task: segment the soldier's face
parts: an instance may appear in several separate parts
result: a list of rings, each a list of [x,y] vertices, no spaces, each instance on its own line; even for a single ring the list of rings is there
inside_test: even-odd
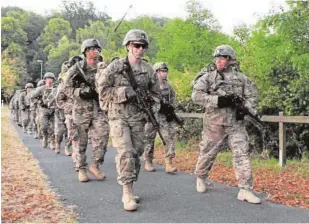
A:
[[[100,49],[93,47],[89,48],[88,48],[86,52],[86,58],[93,61],[97,62],[99,61],[100,53]]]
[[[49,78],[45,78],[47,79],[45,80],[46,86],[52,86],[53,84],[53,79]]]
[[[161,79],[167,79],[168,75],[168,72],[166,71],[161,71],[159,70],[157,74],[158,74]]]
[[[136,42],[131,42],[128,46],[127,48],[130,54],[134,56],[135,58],[140,59],[144,56],[145,51],[147,47],[147,45],[142,43]]]
[[[228,62],[228,58],[224,56],[219,56],[215,58],[215,61],[217,69],[220,71],[224,70],[227,66]]]
[[[27,88],[26,91],[28,94],[31,90],[31,88]]]

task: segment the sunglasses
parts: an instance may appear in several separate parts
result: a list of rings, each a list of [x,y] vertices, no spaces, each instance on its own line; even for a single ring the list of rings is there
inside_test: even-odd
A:
[[[148,47],[148,45],[144,44],[135,43],[131,43],[131,45],[135,48],[139,49],[141,46],[143,49],[147,49]]]
[[[89,47],[87,48],[88,52],[90,50],[99,50],[97,51],[101,52],[101,48],[97,47]]]
[[[226,55],[216,55],[215,58],[220,58],[218,59],[223,58],[228,59],[230,57]]]

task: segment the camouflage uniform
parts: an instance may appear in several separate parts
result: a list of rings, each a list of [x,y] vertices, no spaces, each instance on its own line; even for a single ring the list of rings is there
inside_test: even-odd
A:
[[[98,77],[98,89],[100,96],[100,100],[105,107],[101,108],[108,111],[108,115],[111,131],[112,145],[117,148],[116,164],[118,175],[118,182],[121,184],[131,183],[137,179],[140,168],[140,162],[139,157],[143,154],[144,148],[144,129],[147,117],[145,113],[134,103],[129,101],[126,96],[126,89],[132,87],[123,74],[125,73],[125,58],[113,61]],[[158,87],[158,82],[150,65],[144,61],[143,60],[139,66],[131,66],[136,80],[138,84],[155,94],[160,95]]]
[[[74,131],[73,126],[72,110],[73,106],[73,99],[68,97],[69,96],[65,95],[64,88],[64,82],[60,82],[58,87],[57,89],[56,100],[55,98],[56,102],[58,108],[63,110],[64,115],[65,119],[65,123],[67,131],[67,147],[72,147],[73,151],[72,157],[74,165],[75,167],[76,161],[76,153],[78,152],[78,143],[73,144],[72,140]],[[65,80],[64,76],[65,72],[61,74],[61,78]],[[75,150],[73,149],[77,149],[77,150]]]
[[[66,150],[70,143],[70,142],[67,135],[67,129],[65,124],[65,120],[64,111],[63,109],[57,107],[56,101],[55,101],[58,88],[59,87],[55,88],[54,88],[49,96],[48,96],[47,100],[48,104],[48,108],[50,108],[54,109],[55,113],[54,112],[55,120],[54,130],[55,140],[55,152],[59,154],[60,152],[60,146],[64,136],[65,138],[65,144]]]
[[[97,71],[97,67],[92,67],[87,64],[85,60],[76,62],[67,72],[67,79],[65,80],[64,93],[68,98],[73,99],[72,118],[73,116],[73,129],[74,131],[72,140],[76,143],[78,143],[78,151],[75,156],[76,162],[76,166],[79,170],[79,179],[81,182],[88,181],[88,177],[86,175],[85,170],[87,166],[86,159],[86,152],[89,132],[92,131],[92,153],[91,164],[89,168],[90,171],[95,174],[98,179],[104,179],[104,176],[99,169],[99,165],[103,164],[108,142],[109,134],[109,127],[106,114],[100,109],[97,94],[95,90],[95,75]],[[82,52],[83,54],[88,47],[100,47],[99,43],[93,39],[88,39],[82,43]],[[82,79],[78,76],[84,76],[86,82]],[[72,77],[76,75],[78,75],[73,81]],[[90,170],[94,170],[94,173]],[[80,68],[82,72],[81,74]]]
[[[32,128],[30,124],[30,92],[25,91],[21,93],[19,97],[19,107],[21,110],[22,120],[22,124],[24,133],[26,133],[28,130],[29,135],[32,131]],[[30,91],[34,87],[32,83],[28,83],[25,87],[26,91],[29,87]]]
[[[22,90],[17,90],[15,95],[13,99],[13,106],[15,113],[14,112],[15,116],[15,119],[17,124],[22,127],[21,118],[21,111],[19,107],[19,98],[20,94],[24,91]]]
[[[232,65],[229,65],[226,69],[220,72],[216,69],[211,71],[202,70],[202,74],[199,75],[199,79],[195,81],[192,98],[195,103],[200,105],[205,106],[204,124],[203,131],[203,139],[200,144],[200,152],[195,171],[198,177],[197,186],[199,192],[199,180],[207,178],[216,157],[224,140],[227,140],[230,148],[233,154],[233,165],[235,170],[239,188],[249,191],[253,188],[251,167],[249,157],[249,138],[245,127],[244,120],[236,120],[236,110],[231,101],[223,104],[222,101],[230,96],[237,96],[244,99],[244,106],[250,110],[253,114],[257,114],[256,110],[257,104],[257,91],[255,86],[248,78]],[[232,60],[236,59],[234,51],[229,45],[223,45],[216,48],[214,57],[227,56]]]
[[[35,109],[34,113],[36,115],[34,119],[36,126],[36,133],[34,137],[35,138],[37,138],[42,139],[43,137],[41,124],[42,112],[41,106],[40,106],[43,102],[42,103],[42,98],[33,98],[33,94],[35,93],[36,89],[44,85],[46,85],[45,84],[44,80],[40,80],[37,84],[37,88],[32,91],[31,93],[30,102],[31,102],[30,105],[33,104],[33,106]]]
[[[166,141],[165,152],[166,164],[171,164],[171,160],[175,157],[175,140],[177,124],[173,121],[168,121],[165,115],[159,112],[157,114],[157,120],[160,125],[160,130],[165,141]],[[145,147],[144,158],[146,161],[145,169],[149,171],[155,171],[152,165],[152,161],[154,157],[154,145],[157,129],[153,127],[152,123],[148,122],[145,127],[145,132],[146,142]],[[171,86],[168,82],[167,78],[161,80],[161,82],[159,78],[160,83],[160,87],[162,99],[162,104],[167,104],[174,105],[175,101],[175,93]],[[164,71],[168,72],[168,68],[166,64],[161,62],[155,64],[153,68],[154,68],[155,72]],[[177,170],[174,168],[172,169],[167,169],[167,171],[174,170],[170,172],[174,172]]]
[[[10,103],[10,107],[12,111],[13,117],[13,119],[17,124],[18,120],[18,105],[16,105],[16,99],[18,99],[19,98],[20,90],[16,90],[12,98],[11,99]]]
[[[49,142],[50,148],[54,150],[55,147],[54,142],[55,142],[54,127],[55,118],[54,117],[55,109],[53,108],[48,108],[48,97],[51,93],[53,89],[54,88],[46,88],[46,86],[39,86],[32,95],[31,98],[33,99],[37,98],[38,101],[39,99],[40,127],[42,130],[43,140],[42,144],[45,149],[46,147]],[[44,79],[49,78],[51,78],[55,80],[55,77],[53,73],[48,72],[44,75]]]

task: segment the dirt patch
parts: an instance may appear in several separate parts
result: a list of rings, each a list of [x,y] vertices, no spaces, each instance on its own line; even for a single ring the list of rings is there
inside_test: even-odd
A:
[[[37,162],[32,155],[20,140],[15,129],[10,122],[8,108],[3,108],[1,116],[2,125],[1,130],[1,155],[2,171],[1,176],[2,180],[1,185],[2,189],[1,194],[1,219],[3,223],[22,222],[55,223],[69,223],[76,222],[76,216],[73,210],[73,206],[64,206],[57,198],[56,193],[51,190],[46,181],[46,177],[40,169]]]
[[[284,204],[290,206],[296,206],[302,208],[309,209],[309,163],[300,163],[298,164],[287,164],[287,166],[283,168],[268,168],[263,166],[263,168],[253,168],[254,186],[254,191],[268,194],[268,200],[277,203]],[[214,181],[232,186],[237,186],[237,183],[233,167],[228,165],[232,161],[228,161],[229,157],[221,157],[219,161],[217,159],[210,173],[209,179]],[[198,155],[198,152],[190,152],[182,151],[182,153],[177,153],[174,163],[178,170],[184,172],[192,174],[194,173],[196,163]],[[153,162],[164,165],[164,151],[161,147],[155,150],[155,161]]]

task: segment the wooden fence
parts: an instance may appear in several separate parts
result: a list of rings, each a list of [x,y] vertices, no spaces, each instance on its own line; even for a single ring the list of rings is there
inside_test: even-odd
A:
[[[264,115],[261,117],[261,121],[266,122],[272,122],[279,123],[279,166],[284,167],[286,163],[286,127],[285,123],[304,123],[309,124],[309,116],[285,116],[284,117],[283,112],[279,112],[279,116],[274,116]],[[187,118],[203,118],[204,113],[178,113],[176,114],[180,117]]]

